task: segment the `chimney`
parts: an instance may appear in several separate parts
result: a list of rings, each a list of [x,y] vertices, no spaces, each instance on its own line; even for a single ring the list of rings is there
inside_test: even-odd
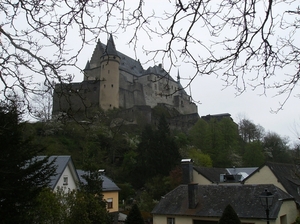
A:
[[[193,163],[192,159],[183,159],[181,160],[182,170],[182,184],[188,184],[192,182],[193,182]]]
[[[189,183],[188,186],[188,204],[189,202],[188,207],[189,209],[193,209],[196,208],[196,207],[198,203],[198,184],[196,183]]]

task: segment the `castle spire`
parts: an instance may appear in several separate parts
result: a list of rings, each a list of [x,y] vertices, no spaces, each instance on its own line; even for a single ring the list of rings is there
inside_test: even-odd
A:
[[[84,70],[86,70],[90,69],[90,61],[88,60],[87,62]]]
[[[111,55],[118,56],[116,48],[114,42],[112,34],[110,34],[110,36],[108,40],[107,45],[105,50],[104,55]]]
[[[177,82],[180,83],[180,79],[179,70],[178,68]]]

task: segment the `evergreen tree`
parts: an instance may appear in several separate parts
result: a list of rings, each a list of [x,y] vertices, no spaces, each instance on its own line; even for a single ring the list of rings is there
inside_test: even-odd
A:
[[[143,219],[140,211],[137,205],[138,204],[134,204],[131,209],[125,221],[125,224],[144,224],[144,220]]]
[[[180,162],[180,155],[178,146],[176,145],[175,138],[171,135],[170,131],[169,126],[164,116],[162,116],[158,125],[158,129],[153,131],[151,126],[146,126],[143,132],[142,131],[141,141],[138,146],[137,151],[137,155],[136,159],[137,163],[133,171],[135,180],[133,180],[135,187],[142,187],[146,181],[158,175],[167,176],[172,169]]]
[[[16,103],[6,104],[8,103],[0,102],[0,142],[1,142],[0,157],[0,223],[32,223],[33,216],[32,211],[36,205],[37,200],[36,199],[40,192],[49,184],[51,176],[55,174],[55,169],[53,166],[53,162],[49,163],[47,157],[41,160],[38,160],[37,155],[42,153],[42,149],[32,143],[32,138],[25,138],[23,133],[25,125],[21,121],[21,114]]]
[[[102,183],[103,181],[101,176],[101,172],[98,171],[93,163],[88,163],[89,159],[88,157],[87,159],[85,168],[88,170],[82,176],[86,182],[80,183],[78,191],[68,196],[68,203],[70,206],[70,215],[68,221],[73,224],[80,223],[88,223],[95,224],[97,223],[108,224],[112,223],[112,218],[108,212],[106,208],[106,204],[103,199],[102,190]]]
[[[241,224],[241,222],[239,218],[234,210],[230,204],[228,205],[227,205],[218,223],[219,224]]]

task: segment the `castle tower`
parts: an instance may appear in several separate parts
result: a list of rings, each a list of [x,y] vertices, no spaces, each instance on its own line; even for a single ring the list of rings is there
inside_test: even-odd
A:
[[[92,55],[92,56],[91,60],[87,61],[86,68],[85,66],[84,73],[84,81],[91,80],[100,80],[101,67],[100,66],[101,62],[100,59],[104,52],[104,48],[99,39]]]
[[[100,59],[101,63],[100,64],[101,68],[100,77],[100,86],[99,103],[99,107],[103,109],[103,110],[107,110],[115,108],[119,108],[119,75],[120,58],[117,53],[113,39],[112,35],[110,35],[109,39],[102,55]]]

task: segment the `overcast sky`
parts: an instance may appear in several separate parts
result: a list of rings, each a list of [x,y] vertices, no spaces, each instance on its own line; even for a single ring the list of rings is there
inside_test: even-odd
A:
[[[238,123],[240,119],[245,118],[251,120],[253,123],[261,125],[267,131],[275,132],[284,137],[288,137],[291,143],[299,143],[300,121],[300,107],[299,98],[295,97],[296,93],[292,94],[282,110],[272,114],[272,110],[276,111],[284,100],[284,96],[276,96],[276,91],[268,90],[264,95],[262,89],[251,90],[250,85],[242,95],[237,96],[234,87],[223,88],[225,84],[222,80],[222,73],[217,76],[198,76],[186,90],[189,94],[190,90],[192,96],[195,101],[199,102],[198,107],[198,112],[200,116],[211,114],[230,113],[235,122]],[[138,37],[139,41],[135,52],[133,46],[128,44],[133,31],[129,29],[125,33],[119,31],[119,35],[115,35],[114,38],[117,50],[133,58],[139,58],[142,63],[148,61],[150,56],[145,54],[141,48],[161,45],[164,46],[166,40],[159,38],[154,38],[150,40],[148,36],[141,32]],[[192,77],[196,71],[191,64],[185,64],[182,59],[182,63],[180,60],[176,63],[177,67],[171,70],[171,76],[176,80],[178,70],[181,77],[185,78]],[[170,7],[169,1],[160,1],[155,0],[151,1],[146,1],[144,8],[149,14],[154,10],[156,14],[162,13]],[[85,48],[80,57],[79,66],[84,69],[86,61],[90,59],[95,46],[96,45]],[[200,26],[197,31],[193,31],[195,36],[199,36],[204,39],[210,38]],[[106,43],[108,36],[104,33],[100,38],[101,42]],[[157,64],[161,62],[167,71],[169,65],[167,61],[160,62],[158,57]],[[75,74],[75,81],[82,81],[82,74]],[[155,64],[151,62],[143,65],[144,69]],[[201,56],[201,51],[195,47],[195,52]],[[188,81],[182,80],[184,86]],[[283,80],[280,75],[277,80]],[[150,23],[151,27],[156,24]],[[186,25],[182,24],[183,28]]]
[[[269,90],[262,96],[263,89],[257,89],[253,92],[248,85],[246,91],[240,96],[236,96],[236,92],[234,87],[223,88],[225,83],[222,79],[222,72],[217,76],[206,76],[198,75],[193,81],[191,85],[186,88],[187,92],[192,95],[194,101],[198,103],[198,112],[200,116],[211,114],[230,113],[235,122],[238,123],[240,119],[245,118],[264,127],[266,131],[276,132],[283,137],[289,137],[291,142],[299,143],[300,131],[300,109],[299,98],[294,97],[300,90],[295,91],[281,110],[277,113],[271,113],[272,110],[277,110],[284,97],[275,97],[276,92]],[[165,69],[168,70],[170,63],[168,56],[161,60],[159,54],[155,62],[151,61],[147,63],[146,62],[151,59],[151,55],[146,55],[143,49],[146,48],[151,49],[164,48],[169,40],[156,36],[151,32],[151,38],[140,28],[138,38],[138,43],[135,49],[132,44],[128,45],[134,31],[127,27],[126,32],[118,27],[118,21],[113,19],[119,16],[116,12],[111,18],[109,32],[114,32],[114,38],[117,50],[135,59],[139,59],[145,69],[156,64],[162,63]],[[167,11],[171,12],[174,7],[174,1],[162,0],[148,0],[143,7],[145,18],[154,12],[158,17]],[[195,70],[192,64],[185,63],[186,59],[178,56],[175,66],[170,71],[170,75],[176,80],[178,70],[182,79],[181,81],[184,87],[187,83],[187,79],[194,76]],[[85,46],[83,50],[79,55],[78,66],[83,69],[88,59],[89,61],[96,45],[96,41],[93,45]],[[207,30],[200,25],[194,27],[191,33],[196,40],[201,40],[202,43],[209,42],[211,38]],[[68,47],[76,52],[76,47],[80,47],[78,31],[70,29],[69,39],[66,43]],[[200,45],[190,43],[189,48],[198,59],[207,56],[204,48],[210,45]],[[168,21],[149,19],[147,26],[154,30],[159,28],[161,24],[169,26]],[[65,72],[74,75],[74,81],[83,81],[83,75],[79,71],[72,68],[67,68]],[[189,20],[181,20],[176,30],[178,32],[185,29],[189,26]],[[137,6],[137,0],[127,0],[126,4],[128,8]],[[223,38],[232,35],[234,30],[223,30]],[[182,48],[182,43],[173,46],[172,50],[179,53]],[[104,44],[107,41],[108,35],[104,33],[98,37]],[[105,9],[95,9],[95,15],[105,15]],[[45,48],[45,52],[40,51],[46,56],[50,58],[54,55],[49,50]],[[279,80],[282,81],[283,77],[281,73],[276,76],[273,81]],[[275,8],[274,15],[276,10],[283,11],[282,6]],[[21,29],[23,26],[23,20],[18,20]],[[216,53],[221,54],[223,49],[216,49]],[[245,81],[249,81],[253,75],[249,73],[249,77]],[[256,9],[264,12],[264,7]],[[300,40],[299,32],[295,39]],[[289,71],[284,72],[289,73]]]
[[[265,130],[275,132],[284,137],[288,137],[292,142],[296,142],[298,138],[295,128],[296,123],[298,126],[298,131],[300,131],[300,111],[299,98],[291,97],[286,104],[283,109],[276,114],[270,112],[279,108],[279,102],[284,98],[274,97],[275,92],[263,95],[258,91],[252,91],[250,88],[240,96],[236,96],[235,88],[231,87],[224,88],[224,83],[221,79],[221,77],[198,76],[186,90],[189,94],[190,90],[193,98],[197,102],[199,116],[202,116],[210,114],[229,113],[237,124],[240,119],[245,118],[251,120],[253,123],[258,124],[265,128]],[[114,39],[117,50],[133,58],[135,58],[134,50],[126,44],[126,40],[115,37]],[[79,63],[80,67],[84,68],[87,60],[90,59],[95,46],[91,46],[84,50],[84,55]],[[180,73],[186,75],[194,73],[194,68],[191,66],[185,65],[178,68]],[[75,81],[82,81],[83,75],[78,72],[75,76]],[[177,75],[177,71],[175,70],[171,72],[171,76],[176,80]],[[106,34],[100,40],[106,44]],[[143,55],[141,61],[146,60],[147,56]],[[144,70],[148,67],[144,65]],[[186,83],[183,79],[182,83]]]

